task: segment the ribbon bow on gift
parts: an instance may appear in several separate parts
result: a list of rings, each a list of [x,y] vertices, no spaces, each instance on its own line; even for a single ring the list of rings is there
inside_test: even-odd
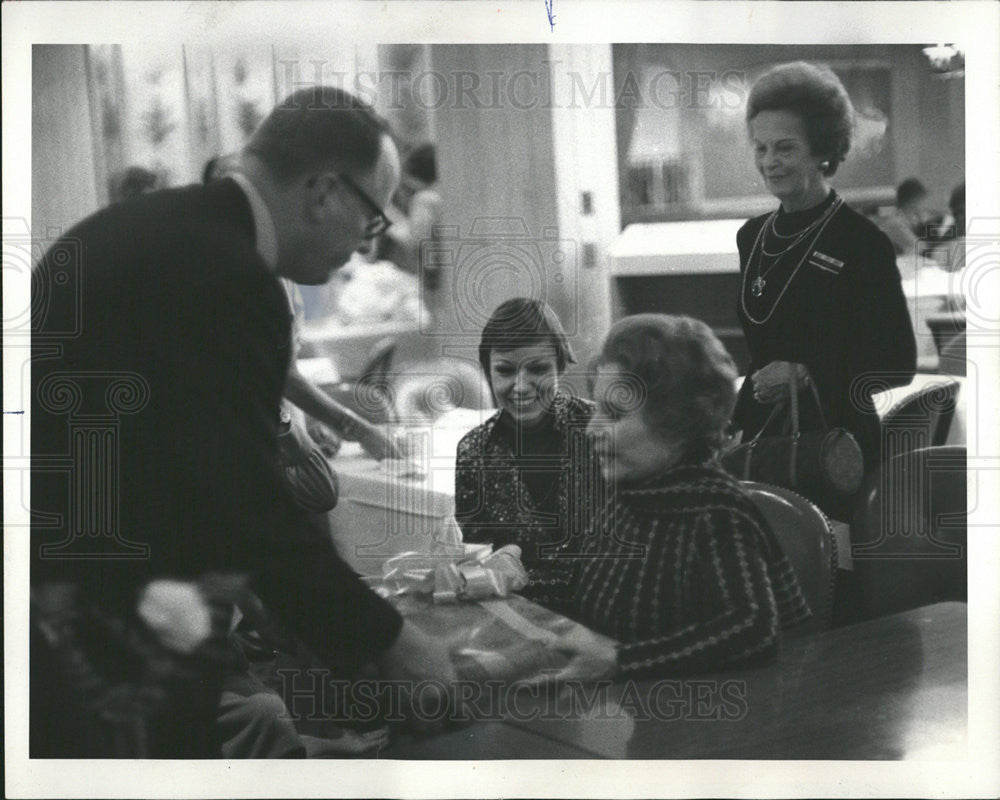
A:
[[[444,552],[433,553],[406,552],[389,559],[384,565],[381,580],[382,587],[395,587],[395,594],[431,594],[435,603],[453,603],[459,600],[476,600],[492,597],[506,597],[509,593],[524,588],[528,582],[527,574],[520,560],[522,550],[516,545],[507,545],[494,552],[490,544],[463,544],[448,546]]]

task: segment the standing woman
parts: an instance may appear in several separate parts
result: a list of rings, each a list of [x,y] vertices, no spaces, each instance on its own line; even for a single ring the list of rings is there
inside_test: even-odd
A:
[[[537,564],[546,544],[554,546],[581,530],[590,517],[588,511],[601,503],[600,472],[586,429],[595,409],[592,403],[568,394],[559,384],[566,365],[575,361],[562,325],[553,310],[543,301],[517,297],[500,304],[483,329],[478,355],[499,412],[464,436],[457,448],[455,488],[456,517],[466,542],[492,543],[497,548],[511,543],[521,547],[523,564],[530,569]]]
[[[841,82],[829,69],[802,62],[779,65],[759,78],[749,94],[746,117],[757,169],[780,205],[774,212],[749,220],[737,233],[742,279],[738,311],[751,355],[751,365],[739,393],[733,421],[746,442],[762,429],[775,404],[787,399],[789,367],[798,371],[800,391],[809,379],[815,383],[828,425],[846,427],[856,438],[864,455],[866,472],[880,461],[880,425],[870,397],[873,390],[909,384],[915,373],[915,342],[891,242],[875,225],[849,207],[829,184],[850,147],[854,108]],[[822,424],[810,391],[802,395],[800,406],[802,430],[818,429]],[[847,501],[842,508],[829,510],[841,519],[851,511]]]

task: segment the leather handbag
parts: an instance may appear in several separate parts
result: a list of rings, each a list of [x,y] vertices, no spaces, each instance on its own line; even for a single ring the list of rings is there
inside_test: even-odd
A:
[[[824,509],[854,494],[860,487],[864,472],[862,451],[854,436],[843,427],[828,427],[814,381],[807,381],[819,412],[822,430],[804,432],[800,430],[797,369],[792,368],[789,377],[789,398],[790,414],[784,435],[764,437],[763,433],[786,407],[785,403],[777,404],[760,430],[751,441],[735,447],[722,456],[723,467],[737,478],[775,485],[794,490]]]
[[[324,513],[334,509],[338,500],[338,478],[325,456],[296,417],[281,407],[281,430],[279,434],[279,463],[296,503],[304,510],[311,513]]]

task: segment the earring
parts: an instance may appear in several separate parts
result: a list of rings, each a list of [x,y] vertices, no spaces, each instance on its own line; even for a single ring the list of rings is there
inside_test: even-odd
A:
[[[820,166],[821,170],[824,174],[829,170],[830,166],[830,162],[825,160],[820,162]]]

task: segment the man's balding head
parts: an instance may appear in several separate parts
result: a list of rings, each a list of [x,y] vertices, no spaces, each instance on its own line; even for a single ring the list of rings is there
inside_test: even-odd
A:
[[[296,282],[311,285],[322,284],[357,251],[365,252],[370,248],[372,236],[398,184],[400,173],[399,156],[388,125],[368,104],[338,88],[316,86],[296,92],[276,107],[260,125],[243,151],[242,168],[262,193],[274,221],[278,239],[278,273]]]
[[[291,180],[305,173],[324,170],[362,172],[371,168],[379,157],[382,137],[390,134],[390,126],[369,104],[337,87],[315,86],[295,92],[274,108],[253,134],[245,150],[260,159],[280,179]]]

